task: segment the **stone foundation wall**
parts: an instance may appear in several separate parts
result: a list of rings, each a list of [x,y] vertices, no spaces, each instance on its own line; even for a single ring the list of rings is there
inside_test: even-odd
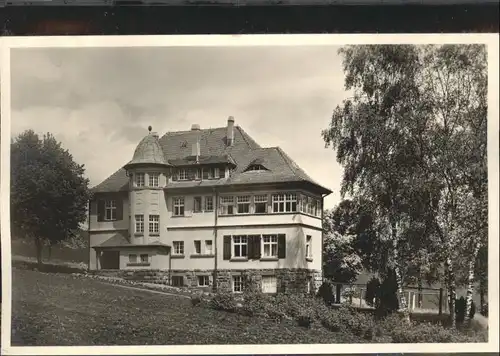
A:
[[[261,286],[262,276],[275,276],[277,280],[277,293],[304,293],[308,290],[314,294],[319,288],[322,282],[322,272],[317,270],[301,269],[261,269],[257,270],[239,269],[233,269],[231,270],[217,270],[216,284],[219,291],[232,291],[232,277],[238,275],[243,277],[246,288],[253,287],[259,289]],[[92,271],[93,274],[123,278],[129,280],[144,282],[164,284],[170,284],[170,276],[182,276],[184,286],[191,288],[195,288],[211,290],[213,286],[213,270],[142,270],[104,270]],[[205,275],[209,276],[210,285],[207,287],[198,287],[198,276]]]

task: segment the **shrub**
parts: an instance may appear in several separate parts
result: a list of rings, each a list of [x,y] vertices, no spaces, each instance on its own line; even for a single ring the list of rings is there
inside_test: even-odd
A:
[[[463,342],[465,338],[464,336],[460,337],[460,333],[455,329],[448,329],[436,324],[426,323],[418,323],[416,324],[410,324],[403,328],[396,328],[392,330],[391,336],[394,343],[440,343]]]
[[[213,297],[210,303],[210,306],[214,309],[219,310],[223,310],[231,312],[235,312],[237,307],[237,303],[233,294],[229,292],[217,292]]]
[[[458,323],[462,323],[465,319],[466,307],[466,300],[463,296],[456,300],[455,305],[456,322]],[[470,319],[473,319],[476,311],[475,303],[473,301],[472,303],[469,315]]]
[[[329,310],[321,316],[320,319],[322,326],[324,327],[328,330],[333,332],[337,332],[341,330],[341,326],[337,311],[335,310]]]
[[[486,303],[488,302],[484,303],[482,308],[481,313],[483,316],[488,317],[488,303]]]
[[[296,319],[299,326],[303,327],[310,328],[314,320],[314,313],[312,309],[306,308],[298,315]]]
[[[373,317],[364,313],[356,311],[355,308],[343,306],[339,309],[337,314],[340,325],[345,326],[345,329],[350,332],[357,336],[362,337],[372,338],[374,333],[375,325]]]
[[[368,305],[372,307],[378,305],[379,294],[380,292],[380,287],[381,287],[379,279],[376,277],[372,277],[368,282],[366,286],[365,300],[367,304]]]
[[[378,334],[391,335],[395,329],[403,329],[408,327],[408,322],[404,320],[404,316],[399,313],[392,313],[377,322],[378,326]]]
[[[389,270],[380,287],[380,293],[379,304],[376,309],[376,315],[379,317],[384,317],[390,314],[399,309],[399,302],[397,296],[397,284],[395,272],[393,270]]]
[[[197,295],[193,295],[192,297],[191,295],[191,302],[193,306],[195,306],[199,305],[202,301],[201,296]]]
[[[324,281],[318,290],[317,296],[323,300],[326,305],[331,305],[335,303],[335,298],[333,290],[333,285],[328,281]]]
[[[244,293],[243,298],[241,312],[246,315],[250,316],[259,315],[266,315],[266,313],[269,308],[270,301],[268,296],[261,292],[256,290],[250,290]]]

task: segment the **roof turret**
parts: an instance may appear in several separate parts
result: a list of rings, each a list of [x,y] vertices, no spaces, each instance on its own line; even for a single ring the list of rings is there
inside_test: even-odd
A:
[[[125,169],[128,169],[138,165],[154,165],[169,166],[169,164],[165,157],[162,149],[159,143],[159,137],[157,133],[152,131],[152,127],[150,125],[148,128],[149,134],[147,135],[141,140],[136,149],[133,156],[133,159],[124,166]]]

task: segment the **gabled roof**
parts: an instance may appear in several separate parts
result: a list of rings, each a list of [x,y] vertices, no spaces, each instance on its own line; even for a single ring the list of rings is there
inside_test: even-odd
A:
[[[101,249],[119,247],[161,247],[168,248],[169,246],[157,240],[147,244],[133,244],[128,241],[123,235],[119,234],[115,234],[110,238],[102,243],[93,247],[93,248],[97,249]]]
[[[189,162],[188,158],[192,156],[192,146],[199,140],[201,159],[203,156],[206,162],[216,163],[227,160],[234,163],[236,167],[229,178],[216,180],[177,182],[167,184],[166,188],[184,188],[202,186],[213,186],[247,184],[298,182],[309,182],[327,193],[332,191],[321,186],[310,177],[279,147],[261,148],[240,126],[234,126],[234,140],[231,146],[226,146],[226,127],[208,129],[172,132],[168,132],[158,140],[163,152],[164,156],[170,165],[183,165]],[[123,167],[94,188],[92,192],[109,192],[126,191],[128,187],[128,180]],[[255,162],[264,166],[266,171],[244,171]]]

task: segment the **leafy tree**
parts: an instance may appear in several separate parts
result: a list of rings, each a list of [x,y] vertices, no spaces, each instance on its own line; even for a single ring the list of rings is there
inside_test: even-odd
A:
[[[88,187],[89,181],[84,176],[84,166],[74,162],[72,155],[49,133],[41,138],[31,130],[27,130],[14,139],[11,145],[11,223],[14,236],[22,236],[33,240],[36,249],[38,265],[42,265],[42,249],[45,243],[51,244],[62,241],[72,237],[86,217],[86,207],[90,197]]]
[[[409,45],[372,45],[368,46],[348,46],[342,49],[346,88],[355,94],[334,110],[329,128],[323,131],[323,137],[327,145],[333,145],[337,152],[337,160],[345,167],[341,193],[373,202],[372,214],[379,239],[391,244],[391,251],[386,265],[394,270],[401,308],[408,312],[403,290],[404,281],[415,277],[421,281],[424,275],[438,279],[440,268],[444,266],[451,310],[455,309],[457,270],[460,261],[465,257],[468,262],[469,280],[468,306],[472,295],[472,281],[477,252],[485,243],[485,228],[487,220],[486,137],[486,60],[485,47],[480,45],[413,46]],[[455,315],[451,312],[453,325]]]
[[[378,278],[376,277],[372,277],[368,282],[366,287],[365,300],[367,304],[368,305],[373,307],[374,306],[378,305],[379,301],[378,302],[381,285],[381,284]]]

